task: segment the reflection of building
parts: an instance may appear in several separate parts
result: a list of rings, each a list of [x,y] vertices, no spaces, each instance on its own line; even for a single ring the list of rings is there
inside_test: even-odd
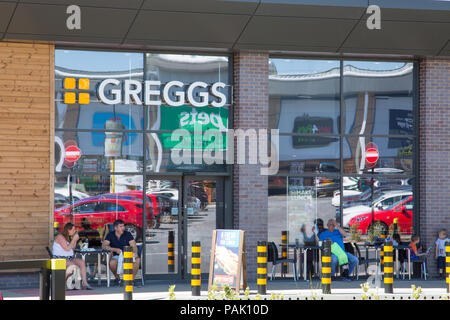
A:
[[[412,110],[413,104],[412,91],[413,63],[405,63],[400,67],[390,70],[369,70],[353,66],[351,62],[346,62],[343,72],[344,105],[341,110],[339,97],[340,73],[339,68],[333,68],[323,72],[307,74],[285,74],[277,75],[276,66],[272,64],[269,79],[270,109],[270,127],[279,129],[283,133],[291,133],[295,136],[280,136],[280,168],[290,171],[299,163],[303,163],[307,171],[317,171],[321,162],[331,161],[339,165],[340,152],[339,139],[341,123],[341,111],[344,118],[345,137],[343,143],[344,172],[357,173],[364,168],[364,160],[361,167],[362,150],[371,138],[361,138],[357,135],[412,135]],[[379,148],[382,159],[380,163],[386,165],[390,164],[397,168],[408,167],[409,158],[401,149],[410,147],[412,140],[392,137],[387,139],[374,139]],[[331,65],[337,64],[332,61]]]

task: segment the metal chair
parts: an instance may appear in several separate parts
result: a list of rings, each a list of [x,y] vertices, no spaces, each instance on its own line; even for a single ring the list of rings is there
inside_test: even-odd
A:
[[[138,257],[140,257],[140,268],[139,268],[141,271],[141,281],[143,286],[145,285],[144,274],[143,267],[143,263],[142,252],[143,244],[137,244],[138,253]]]
[[[268,242],[268,262],[272,262],[272,271],[271,273],[270,280],[273,280],[274,273],[276,265],[278,265],[284,263],[292,263],[292,266],[294,274],[294,281],[297,281],[296,259],[280,258],[278,254],[278,250],[276,244],[273,242]]]
[[[358,265],[355,269],[357,281],[359,278],[359,267],[360,265],[364,265],[366,274],[367,276],[367,271],[369,263],[378,263],[379,261],[380,260],[376,258],[372,258],[362,257],[361,252],[359,246],[355,243],[352,244],[354,245],[358,258]]]

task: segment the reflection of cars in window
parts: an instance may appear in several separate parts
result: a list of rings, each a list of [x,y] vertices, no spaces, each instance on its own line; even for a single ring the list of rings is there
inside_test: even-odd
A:
[[[70,205],[63,206],[54,211],[54,220],[59,223],[60,232],[66,223],[71,222],[75,224],[77,230],[84,230],[87,224],[92,229],[96,230],[101,234],[100,230],[104,229],[107,224],[112,224],[115,220],[120,219],[124,221],[126,230],[132,233],[133,237],[137,240],[141,240],[142,235],[143,213],[143,203],[141,199],[136,198],[130,199],[131,197],[115,195],[114,197],[101,195],[74,202],[72,210]],[[147,215],[147,225],[152,227],[153,215]]]
[[[398,226],[402,234],[411,234],[412,230],[413,208],[413,197],[409,196],[391,204],[391,205],[383,209],[374,212],[374,221],[379,221],[384,229],[388,230],[389,226],[393,223],[394,219],[398,219]],[[372,225],[372,212],[369,212],[360,214],[353,217],[348,221],[348,226],[357,225],[357,229],[361,231],[362,234],[366,234]]]
[[[391,190],[387,191],[377,198],[374,199],[374,211],[385,210],[393,204],[412,195],[412,190]],[[353,217],[372,211],[371,205],[370,201],[365,203],[352,206],[344,208],[343,213],[343,226],[348,228],[348,224]]]
[[[315,188],[317,191],[317,196],[325,195],[326,196],[332,196],[334,191],[339,188],[340,181],[339,178],[324,177],[316,177],[313,181]],[[331,173],[335,173],[339,172],[336,163],[332,162],[320,162],[316,169],[316,173],[321,174]]]
[[[153,216],[151,228],[159,228],[161,215],[161,210],[157,200],[156,196],[151,194],[147,194],[147,199],[146,201],[148,214],[152,214]],[[135,191],[129,190],[131,191],[127,191],[119,193],[112,193],[103,195],[106,197],[110,197],[114,198],[116,196],[127,197],[131,200],[143,201],[143,191]]]

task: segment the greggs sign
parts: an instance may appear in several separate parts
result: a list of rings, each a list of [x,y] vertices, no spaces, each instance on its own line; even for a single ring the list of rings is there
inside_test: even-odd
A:
[[[187,85],[180,81],[171,81],[163,85],[161,81],[153,80],[146,80],[142,82],[137,80],[129,79],[121,81],[117,79],[106,79],[101,82],[97,88],[97,95],[100,101],[108,105],[121,104],[129,104],[133,103],[138,105],[155,106],[163,105],[176,107],[188,104],[194,107],[204,107],[208,106],[217,107],[225,107],[227,98],[222,91],[227,85],[222,82],[218,82],[210,84],[201,81],[197,81]],[[76,103],[76,94],[68,91],[65,95],[65,103]],[[66,78],[64,82],[66,89],[75,89],[75,78]],[[85,90],[89,88],[89,79],[79,79],[78,89]],[[89,99],[78,99],[80,103],[84,104],[89,103]],[[78,97],[82,98],[82,92]]]

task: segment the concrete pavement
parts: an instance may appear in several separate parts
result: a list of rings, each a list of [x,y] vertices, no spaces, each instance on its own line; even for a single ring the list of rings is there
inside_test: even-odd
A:
[[[260,297],[264,299],[271,299],[272,295],[283,295],[284,300],[361,300],[364,294],[360,285],[366,282],[366,279],[354,280],[350,282],[338,281],[332,282],[332,295],[322,295],[320,280],[306,281],[302,280],[295,282],[291,279],[276,279],[268,282],[267,295]],[[437,300],[449,297],[445,285],[445,281],[433,279],[425,281],[421,279],[403,280],[394,279],[394,294],[384,294],[383,284],[381,280],[381,288],[371,288],[366,294],[367,299],[414,300],[411,286],[421,287],[421,293],[418,299]],[[147,280],[144,287],[135,287],[133,293],[133,300],[169,300],[169,285],[175,285],[175,300],[206,300],[208,296],[206,280],[202,282],[202,291],[200,297],[192,297],[190,285],[187,280]],[[94,283],[92,291],[80,290],[66,290],[66,300],[123,300],[123,287],[113,287],[107,288],[106,285],[99,287]],[[3,296],[5,300],[39,300],[39,288],[30,289],[1,289]],[[250,283],[250,299],[254,299],[257,293],[256,284]],[[215,295],[220,297],[220,292]],[[243,291],[240,296],[243,297]]]

